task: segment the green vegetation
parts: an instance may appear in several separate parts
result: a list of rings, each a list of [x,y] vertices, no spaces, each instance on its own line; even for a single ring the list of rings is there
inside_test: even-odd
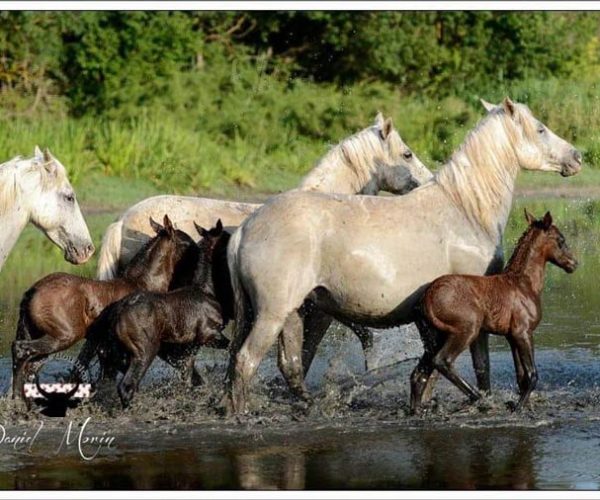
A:
[[[332,143],[369,124],[378,109],[393,117],[403,137],[427,164],[436,168],[463,139],[470,127],[484,114],[477,98],[497,101],[507,94],[528,104],[550,127],[582,148],[588,167],[600,164],[600,146],[596,138],[600,117],[597,83],[600,72],[599,13],[413,13],[275,12],[269,13],[123,12],[0,13],[0,127],[0,158],[29,153],[35,144],[48,145],[68,168],[84,202],[113,207],[154,192],[207,192],[227,194],[238,188],[271,193],[292,187]],[[541,176],[528,182],[554,182]]]

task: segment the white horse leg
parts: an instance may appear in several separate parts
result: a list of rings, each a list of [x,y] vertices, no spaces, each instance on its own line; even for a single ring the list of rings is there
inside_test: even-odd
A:
[[[319,345],[332,322],[333,318],[316,307],[314,303],[310,302],[305,305],[306,309],[303,324],[303,332],[302,359],[304,376],[306,376],[309,370]]]
[[[283,318],[270,315],[259,314],[247,338],[239,351],[235,357],[235,365],[232,370],[233,374],[231,385],[231,401],[234,413],[243,413],[246,409],[247,392],[248,386],[256,372],[260,363],[270,348],[275,342],[285,323],[285,317]]]
[[[310,396],[305,386],[302,359],[303,329],[303,321],[301,316],[297,310],[288,316],[279,338],[278,365],[292,392],[295,396],[305,401],[310,401]]]

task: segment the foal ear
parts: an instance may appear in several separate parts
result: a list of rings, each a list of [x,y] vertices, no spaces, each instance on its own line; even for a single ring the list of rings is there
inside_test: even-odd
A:
[[[200,226],[194,221],[194,226],[196,230],[199,234],[201,236],[204,238],[208,236],[209,232],[207,230]]]
[[[384,122],[380,132],[382,139],[385,140],[388,138],[391,133],[393,129],[393,122],[391,118],[387,118]]]
[[[531,227],[536,220],[534,216],[525,208],[524,210],[525,216],[527,222]]]
[[[152,228],[157,234],[163,229],[163,226],[161,225],[157,222],[151,217],[149,217],[149,221]]]
[[[497,108],[498,106],[491,103],[481,98],[480,97],[480,101],[483,106],[486,110],[486,111],[491,112]]]
[[[175,229],[170,219],[167,214],[165,214],[163,220],[164,227],[167,232],[171,237],[174,233]]]
[[[217,224],[216,222],[215,230],[217,234],[220,234],[223,230],[223,225],[221,219],[218,219]]]
[[[516,111],[516,107],[514,103],[509,97],[505,97],[502,103],[502,106],[504,110],[510,117],[514,117]]]
[[[547,211],[542,220],[543,227],[546,231],[547,230],[552,226],[553,220],[551,215],[549,211]]]

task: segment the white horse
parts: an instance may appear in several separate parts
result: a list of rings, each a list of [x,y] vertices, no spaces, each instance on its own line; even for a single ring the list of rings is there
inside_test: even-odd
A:
[[[375,194],[382,190],[402,195],[431,178],[432,174],[411,151],[402,140],[393,126],[391,119],[385,120],[379,112],[373,125],[345,139],[331,149],[303,179],[298,189],[306,191]],[[229,229],[236,227],[262,205],[204,198],[167,195],[146,198],[130,208],[114,223],[110,225],[104,236],[99,258],[97,275],[99,279],[110,279],[115,277],[149,238],[153,236],[147,222],[149,217],[160,218],[167,212],[179,229],[195,235],[194,221],[203,227],[211,227],[219,217]]]
[[[0,270],[23,229],[29,221],[44,232],[51,241],[63,250],[65,259],[74,264],[83,264],[94,254],[94,249],[88,229],[77,202],[74,191],[67,177],[65,167],[46,149],[43,153],[36,145],[33,157],[28,159],[17,157],[0,165],[0,224],[2,232],[0,239]]]
[[[520,169],[557,172],[564,176],[573,175],[581,170],[581,154],[535,118],[527,107],[506,98],[500,107],[494,107],[470,134],[432,181],[402,197],[348,196],[301,192],[286,193],[270,200],[245,221],[232,236],[228,249],[228,258],[235,298],[236,320],[235,338],[244,340],[230,367],[229,403],[237,413],[245,410],[247,387],[263,357],[279,336],[286,368],[282,371],[295,395],[309,400],[303,379],[301,353],[303,327],[300,309],[307,297],[334,318],[373,326],[386,327],[415,321],[414,306],[426,285],[439,276],[450,273],[482,275],[499,267],[503,259],[501,241],[511,207],[515,180]],[[473,353],[480,386],[489,383],[489,359],[487,355],[487,335],[482,335]]]

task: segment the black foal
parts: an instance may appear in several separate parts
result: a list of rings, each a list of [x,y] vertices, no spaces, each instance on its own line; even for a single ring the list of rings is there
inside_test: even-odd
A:
[[[126,373],[117,388],[124,408],[128,406],[146,371],[157,355],[172,365],[185,368],[187,374],[193,374],[194,358],[200,346],[224,348],[229,344],[222,332],[230,316],[231,297],[223,297],[230,291],[226,257],[226,250],[230,234],[224,231],[220,219],[214,228],[207,230],[195,225],[202,238],[199,244],[200,257],[192,279],[192,284],[166,293],[134,293],[110,306],[99,318],[101,325],[108,326],[108,331],[101,332],[96,328],[97,335],[90,335],[90,340],[96,340],[103,376],[113,378],[117,370]]]

